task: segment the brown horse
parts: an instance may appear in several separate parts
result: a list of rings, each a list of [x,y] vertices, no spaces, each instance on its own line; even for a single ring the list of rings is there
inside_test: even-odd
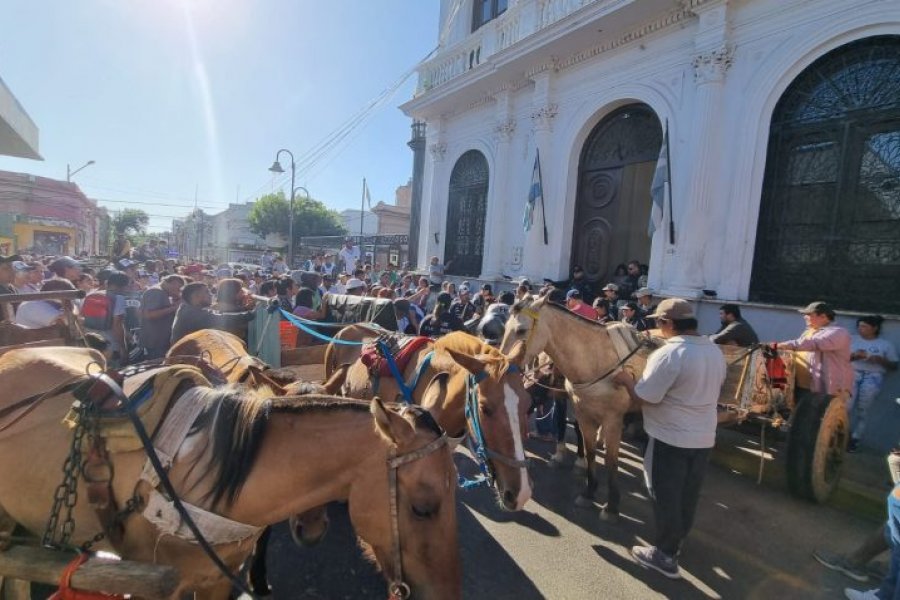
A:
[[[501,350],[528,365],[541,351],[546,353],[566,379],[566,388],[573,401],[577,423],[584,439],[587,477],[585,488],[575,502],[580,506],[592,506],[597,483],[594,468],[598,432],[602,426],[605,449],[605,460],[608,482],[608,502],[602,513],[603,518],[616,518],[619,512],[620,494],[618,483],[618,456],[625,413],[634,409],[625,390],[614,385],[610,378],[622,368],[629,368],[638,374],[642,372],[650,350],[642,345],[638,334],[627,325],[619,323],[603,325],[579,316],[565,308],[542,299],[526,298],[515,305],[507,322]]]
[[[417,351],[404,370],[403,379],[409,384],[431,353],[431,363],[422,369],[418,384],[412,391],[413,402],[429,410],[441,426],[451,436],[462,437],[470,427],[465,412],[467,393],[474,377],[478,401],[478,415],[501,507],[507,510],[520,510],[531,496],[531,482],[527,471],[522,440],[526,432],[526,413],[530,400],[518,369],[510,369],[510,363],[503,354],[477,337],[461,332],[454,332],[427,344]],[[403,396],[398,384],[391,376],[373,377],[361,360],[357,359],[347,368],[342,392],[345,396],[370,400],[376,396],[393,400]],[[366,329],[355,326],[344,330],[343,340],[366,334]],[[344,366],[333,363],[334,370]]]
[[[378,402],[364,403],[323,396],[267,400],[241,387],[212,388],[196,387],[183,395],[178,403],[199,403],[200,413],[168,473],[177,493],[186,502],[252,528],[248,538],[215,544],[216,552],[235,572],[252,550],[254,541],[264,527],[333,500],[349,500],[351,521],[391,583],[406,582],[418,598],[460,598],[460,581],[455,508],[455,468],[444,436],[429,415],[420,409],[397,409]],[[16,522],[38,535],[44,530],[63,462],[69,454],[71,438],[60,423],[71,405],[71,394],[36,400],[29,413],[11,424],[0,422],[0,523]],[[182,577],[173,599],[193,590],[202,598],[227,598],[232,586],[195,544],[161,532],[143,509],[126,517],[124,537],[113,549],[127,559],[175,565]],[[9,352],[0,358],[0,385],[30,397],[85,372],[88,363],[103,361],[97,352],[74,348],[41,348]],[[148,482],[138,480],[146,459],[142,450],[111,454],[113,495],[121,507],[127,498],[139,497],[144,508],[153,493]],[[102,530],[97,515],[84,499],[75,506],[73,542],[80,543]],[[392,522],[391,489],[397,497],[396,522]],[[83,480],[78,483],[78,498],[88,498]],[[396,483],[392,487],[388,464],[395,465]],[[34,373],[63,375],[36,380]],[[399,526],[399,540],[392,536]]]
[[[245,383],[255,388],[266,386],[276,395],[297,395],[314,393],[331,395],[337,392],[342,381],[335,378],[336,383],[327,381],[321,385],[300,381],[292,377],[284,377],[284,370],[273,370],[266,364],[249,353],[243,341],[237,336],[228,332],[212,329],[203,329],[187,335],[173,345],[166,356],[165,364],[190,364],[203,368],[208,365],[217,369],[228,383]]]

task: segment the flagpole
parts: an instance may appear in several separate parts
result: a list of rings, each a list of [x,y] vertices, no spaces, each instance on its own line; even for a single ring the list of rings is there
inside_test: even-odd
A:
[[[666,152],[666,159],[667,174],[669,193],[668,204],[669,202],[669,236],[671,245],[675,245],[675,230],[672,207],[672,187],[671,164],[670,147],[668,125],[668,119],[666,119],[666,130],[665,134]]]
[[[360,245],[363,246],[363,235],[364,213],[366,190],[366,179],[364,176],[363,180],[363,184],[361,201],[360,224]]]
[[[539,148],[536,148],[536,158],[538,165],[538,179],[540,183],[541,191],[542,214],[543,228],[543,234],[544,244],[548,246],[548,232],[546,220],[546,213],[544,201],[544,189],[541,169],[542,169],[539,159]]]

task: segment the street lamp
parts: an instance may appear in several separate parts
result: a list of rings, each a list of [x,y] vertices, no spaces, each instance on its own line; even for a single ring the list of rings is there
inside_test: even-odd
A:
[[[95,164],[95,160],[88,160],[85,164],[78,168],[73,171],[67,163],[67,182],[71,182],[71,177],[82,170],[91,165]]]
[[[294,208],[295,188],[295,164],[294,155],[288,149],[280,149],[276,154],[275,160],[269,170],[270,171],[277,174],[283,174],[284,170],[279,161],[279,156],[283,153],[287,153],[291,159],[291,190],[289,210],[289,236],[287,255],[287,262],[289,270],[293,268],[293,249],[294,245],[293,234]]]

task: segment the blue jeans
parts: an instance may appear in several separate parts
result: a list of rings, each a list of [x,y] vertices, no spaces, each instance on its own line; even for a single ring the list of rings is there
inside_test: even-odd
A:
[[[862,371],[855,371],[855,377],[848,408],[851,435],[852,439],[861,440],[864,433],[866,414],[871,404],[880,391],[884,377],[882,373]]]
[[[888,510],[888,519],[885,532],[891,549],[889,572],[883,581],[876,594],[880,600],[900,600],[900,586],[898,586],[898,576],[900,576],[900,500],[894,495],[895,488],[889,495],[887,500]]]

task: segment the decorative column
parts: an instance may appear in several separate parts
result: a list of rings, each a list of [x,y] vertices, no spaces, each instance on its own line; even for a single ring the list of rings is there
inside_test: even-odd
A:
[[[422,209],[423,184],[425,165],[426,133],[426,122],[415,120],[412,125],[412,136],[408,144],[414,153],[409,228],[409,238],[407,248],[407,261],[414,267],[418,266],[419,245]]]
[[[553,125],[558,113],[558,106],[552,99],[552,79],[555,72],[555,64],[549,63],[539,67],[531,77],[535,84],[532,97],[532,111],[531,115],[533,144],[529,145],[525,168],[519,173],[526,178],[526,185],[530,185],[536,152],[540,150],[544,204],[548,208],[546,216],[539,200],[534,209],[534,218],[531,230],[525,234],[525,245],[523,251],[523,271],[533,281],[539,281],[546,276],[556,276],[551,263],[551,248],[559,248],[561,231],[554,230],[553,224],[559,222],[554,219],[554,215],[564,199],[555,197],[553,189],[553,173],[549,168],[552,164],[552,137]],[[523,187],[519,201],[511,204],[519,207],[519,215],[524,214],[524,204],[528,196],[528,187]],[[548,243],[544,244],[544,219],[546,219],[548,234]],[[513,253],[518,251],[515,247]]]
[[[509,224],[509,207],[513,202],[510,194],[509,177],[512,158],[510,148],[516,127],[516,120],[511,116],[512,96],[508,90],[503,90],[497,94],[496,120],[492,130],[494,144],[496,149],[495,156],[494,172],[488,192],[488,202],[486,223],[485,252],[481,278],[491,280],[500,280],[503,273],[505,250],[505,232]]]
[[[674,276],[667,286],[672,293],[686,297],[700,297],[707,284],[705,266],[707,245],[713,235],[711,216],[713,203],[722,201],[718,187],[719,176],[723,168],[723,158],[720,122],[726,74],[733,61],[733,47],[730,42],[730,28],[728,22],[728,0],[719,0],[695,9],[700,21],[695,43],[696,51],[692,64],[696,88],[693,99],[693,116],[691,120],[692,144],[689,159],[689,168],[680,172],[689,174],[688,183],[683,192],[683,209],[675,211],[676,236]]]
[[[429,190],[423,197],[420,231],[418,268],[422,269],[427,268],[431,256],[441,256],[446,234],[445,220],[447,188],[441,189],[440,184],[442,180],[440,171],[443,167],[447,146],[445,139],[443,118],[428,121],[426,126],[428,155],[426,162],[423,190]]]

